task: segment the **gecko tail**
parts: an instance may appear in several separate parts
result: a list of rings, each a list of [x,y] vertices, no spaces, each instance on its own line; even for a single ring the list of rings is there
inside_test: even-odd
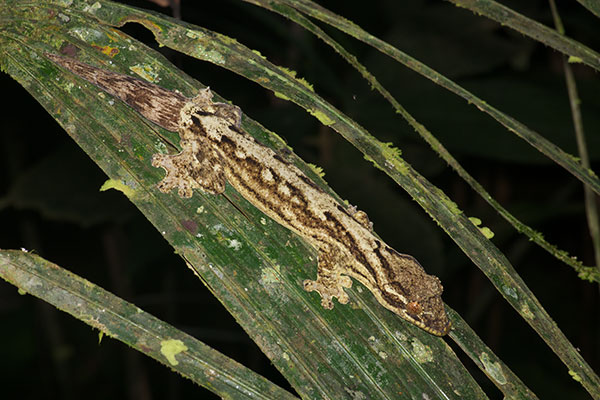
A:
[[[155,84],[124,74],[113,72],[86,64],[73,59],[50,53],[44,53],[47,58],[66,69],[110,94],[120,99],[138,112],[145,118],[170,131],[177,132],[179,128],[180,111],[189,99],[176,92],[165,89]]]

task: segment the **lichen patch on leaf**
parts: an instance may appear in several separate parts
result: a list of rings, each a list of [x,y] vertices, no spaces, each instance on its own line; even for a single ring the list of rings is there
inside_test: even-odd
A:
[[[580,382],[581,382],[581,377],[575,372],[571,370],[568,371],[569,374],[575,381]]]
[[[298,78],[297,76],[297,72],[284,67],[278,67],[288,75],[295,79],[301,84],[307,88],[314,93],[314,89],[312,84],[311,84],[303,78]]]
[[[526,318],[530,320],[533,320],[535,317],[536,316],[532,313],[530,308],[528,304],[527,303],[523,303],[520,309],[521,314]]]
[[[312,115],[318,119],[322,124],[328,126],[332,125],[335,121],[331,119],[324,113],[318,110],[316,110],[308,109],[307,111]]]
[[[137,64],[130,67],[129,69],[136,74],[146,80],[150,82],[156,83],[160,81],[160,79],[157,72],[153,70],[152,66],[146,65]]]
[[[323,178],[325,175],[325,173],[321,167],[311,163],[308,163],[309,166],[319,177]]]
[[[433,360],[433,353],[430,347],[425,345],[417,339],[413,339],[412,343],[412,352],[415,358],[419,363],[432,362]]]
[[[128,186],[120,180],[113,179],[109,179],[101,186],[100,191],[105,191],[110,189],[114,189],[120,191],[126,195],[130,199],[136,196],[136,191]]]
[[[166,340],[161,342],[161,352],[165,357],[170,364],[174,366],[178,365],[180,363],[176,360],[175,356],[180,353],[189,350],[181,340],[173,339],[169,339],[171,340]]]
[[[276,91],[273,91],[273,95],[274,93],[275,97],[280,98],[280,99],[289,101],[290,99],[289,97],[283,94]]]
[[[569,56],[568,61],[568,63],[583,63],[583,60],[579,57],[573,56]]]
[[[489,239],[493,238],[495,234],[492,230],[487,227],[483,226],[479,226],[483,223],[482,222],[479,218],[473,217],[469,217],[469,220],[476,226],[477,226],[481,233],[488,239]]]
[[[507,383],[507,379],[502,369],[500,363],[492,361],[487,353],[483,352],[479,357],[479,358],[483,365],[485,370],[490,377],[495,380],[498,384],[503,385]]]

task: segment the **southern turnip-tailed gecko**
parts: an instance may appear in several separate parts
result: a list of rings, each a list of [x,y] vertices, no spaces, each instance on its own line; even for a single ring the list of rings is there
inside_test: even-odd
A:
[[[158,185],[158,190],[167,193],[176,188],[180,197],[190,198],[196,188],[211,194],[223,194],[227,182],[256,208],[280,224],[299,235],[318,250],[318,265],[317,280],[304,280],[304,290],[319,292],[323,308],[332,309],[334,296],[342,305],[350,301],[344,289],[352,286],[351,276],[370,290],[381,305],[408,321],[433,334],[442,336],[448,333],[451,325],[446,314],[441,296],[443,288],[438,278],[427,274],[414,257],[397,252],[372,233],[371,225],[365,213],[342,205],[317,185],[294,165],[244,131],[241,126],[241,110],[236,106],[212,101],[211,89],[202,89],[195,98],[187,98],[178,93],[130,76],[101,69],[68,58],[46,53],[48,58],[128,104],[149,120],[166,129],[179,133],[181,153],[172,155],[154,154],[151,165],[165,169],[166,175]]]

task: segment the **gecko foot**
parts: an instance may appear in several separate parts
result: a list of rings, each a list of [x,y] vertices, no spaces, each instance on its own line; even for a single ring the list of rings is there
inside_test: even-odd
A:
[[[354,219],[358,222],[364,227],[368,229],[369,231],[373,231],[373,224],[369,219],[367,214],[363,211],[359,210],[354,206],[350,206],[347,210]]]
[[[335,296],[340,304],[346,304],[349,302],[349,298],[344,289],[352,287],[352,282],[350,278],[346,276],[339,276],[334,280],[319,276],[316,280],[305,280],[303,284],[305,291],[315,291],[319,293],[321,297],[321,305],[327,309],[332,309],[334,305],[332,300]]]
[[[333,309],[333,302],[332,300],[335,296],[341,304],[346,304],[349,300],[348,296],[343,289],[352,287],[352,281],[348,276],[342,275],[343,270],[340,266],[347,265],[346,260],[339,258],[339,252],[329,248],[320,248],[318,256],[318,271],[316,280],[305,280],[303,283],[305,291],[315,291],[319,293],[321,297],[321,303],[324,308],[329,309]]]
[[[199,151],[193,152],[192,145],[187,140],[182,140],[181,144],[183,148],[182,152],[174,155],[154,154],[152,160],[152,166],[163,168],[166,172],[165,176],[158,185],[158,189],[166,194],[176,187],[180,197],[189,198],[192,196],[194,188],[199,188],[205,192],[213,194],[219,194],[224,192],[226,181],[222,167],[208,151],[203,153]]]

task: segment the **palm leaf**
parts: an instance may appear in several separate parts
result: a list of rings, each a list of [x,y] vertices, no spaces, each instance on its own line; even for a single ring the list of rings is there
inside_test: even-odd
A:
[[[9,282],[19,287],[23,294],[31,294],[49,303],[100,331],[100,342],[105,335],[122,342],[153,358],[182,375],[222,396],[230,396],[234,398],[285,399],[297,398],[264,378],[192,337],[93,284],[33,254],[20,250],[0,251],[0,276]]]
[[[270,89],[280,97],[290,99],[346,138],[413,197],[490,279],[506,299],[541,336],[594,396],[598,394],[598,378],[556,326],[501,252],[465,217],[454,203],[403,160],[397,150],[376,140],[362,127],[314,93],[309,86],[231,38],[163,16],[109,2],[46,2],[33,9],[18,2],[5,0],[2,12],[1,57],[4,70],[21,83],[53,116],[88,155],[147,217],[250,335],[303,398],[338,398],[340,393],[361,393],[368,398],[396,398],[400,392],[411,398],[486,397],[444,340],[430,335],[402,321],[378,305],[367,291],[356,284],[351,291],[351,306],[336,306],[332,312],[320,308],[318,296],[302,291],[301,281],[316,274],[316,253],[299,238],[265,217],[229,187],[225,197],[196,194],[189,200],[159,193],[154,186],[163,174],[150,166],[151,155],[179,142],[177,136],[148,123],[128,107],[43,58],[43,52],[65,53],[93,65],[124,73],[131,71],[192,97],[201,86],[149,48],[113,28],[135,21],[151,30],[160,44],[231,70]],[[530,398],[534,395],[492,354],[454,312],[450,311],[455,328],[451,336],[508,397]],[[538,148],[597,191],[599,180],[561,151],[515,121],[469,95],[469,99],[536,144]],[[262,142],[283,153],[290,153],[284,143],[273,133],[244,116],[243,127]],[[342,28],[347,21],[307,1],[286,4]],[[291,153],[288,157],[323,188],[334,194],[312,169]],[[386,44],[373,39],[371,43],[389,54],[398,54]],[[447,87],[461,94],[465,91],[450,81]],[[348,33],[360,35],[364,33],[352,25]]]

